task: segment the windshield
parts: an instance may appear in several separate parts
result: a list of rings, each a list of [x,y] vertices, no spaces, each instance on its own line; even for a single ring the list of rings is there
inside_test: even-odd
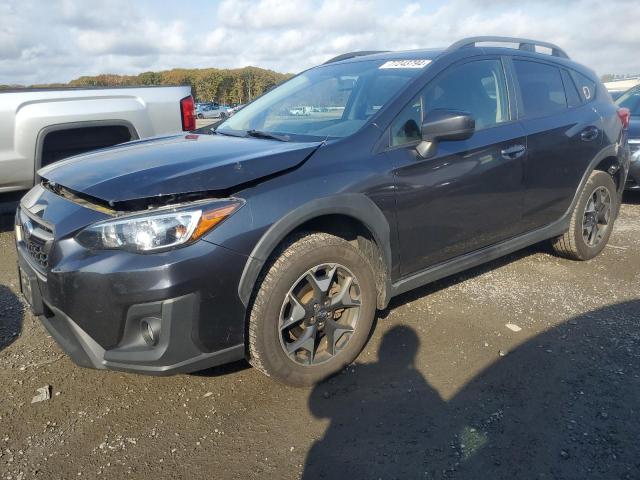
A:
[[[399,91],[413,78],[422,72],[423,68],[390,68],[386,66],[394,62],[374,61],[372,60],[322,66],[307,71],[291,79],[248,105],[218,127],[216,131],[222,133],[257,131],[286,135],[338,138],[349,136],[358,130]]]
[[[624,108],[628,108],[631,114],[635,116],[640,116],[640,87],[634,87],[619,97],[616,103],[619,107]]]

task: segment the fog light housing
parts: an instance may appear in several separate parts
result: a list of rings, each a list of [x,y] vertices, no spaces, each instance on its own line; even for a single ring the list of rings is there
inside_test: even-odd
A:
[[[152,346],[156,346],[158,343],[160,335],[160,319],[152,317],[142,319],[140,323],[140,327],[141,335],[147,345]]]

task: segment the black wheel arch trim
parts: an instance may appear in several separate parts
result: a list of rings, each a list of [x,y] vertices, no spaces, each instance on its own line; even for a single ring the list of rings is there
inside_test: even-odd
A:
[[[391,235],[389,223],[382,212],[373,201],[363,194],[351,193],[315,199],[293,210],[274,223],[260,239],[252,251],[244,267],[238,288],[239,297],[244,305],[248,306],[255,284],[262,269],[273,252],[286,237],[297,228],[309,221],[328,215],[344,215],[362,223],[371,233],[381,252],[387,271],[391,272],[391,260],[392,256],[390,236]],[[379,299],[379,305],[386,305],[389,299],[390,285],[390,277],[387,273],[386,278],[387,286],[384,297]]]
[[[564,216],[570,215],[579,197],[579,195],[591,174],[602,161],[608,158],[615,158],[618,164],[618,169],[615,171],[621,170],[623,171],[622,180],[618,186],[619,194],[623,191],[629,168],[629,164],[630,160],[628,154],[628,150],[619,147],[615,144],[610,144],[601,149],[598,153],[592,160],[582,177],[570,206]]]

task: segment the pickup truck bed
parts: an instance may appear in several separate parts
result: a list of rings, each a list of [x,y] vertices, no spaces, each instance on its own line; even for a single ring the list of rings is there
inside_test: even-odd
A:
[[[38,168],[61,159],[98,148],[102,148],[135,139],[165,134],[193,128],[186,117],[193,117],[193,103],[189,86],[171,87],[66,88],[56,89],[21,89],[0,91],[0,187],[0,193],[25,190],[33,186]]]

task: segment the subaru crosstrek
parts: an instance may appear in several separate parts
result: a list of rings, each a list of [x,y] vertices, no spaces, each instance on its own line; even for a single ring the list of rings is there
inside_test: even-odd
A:
[[[605,248],[616,218],[629,167],[629,156],[625,130],[629,112],[619,111],[594,73],[570,60],[558,46],[524,39],[480,37],[460,41],[446,49],[345,54],[296,76],[252,102],[208,135],[182,134],[132,142],[65,160],[38,171],[42,181],[22,199],[15,220],[22,292],[54,338],[78,365],[152,374],[189,372],[244,358],[265,374],[291,385],[309,385],[335,373],[354,360],[367,341],[377,312],[398,294],[547,239],[560,255],[578,260],[590,260]],[[303,105],[309,115],[290,113]]]

